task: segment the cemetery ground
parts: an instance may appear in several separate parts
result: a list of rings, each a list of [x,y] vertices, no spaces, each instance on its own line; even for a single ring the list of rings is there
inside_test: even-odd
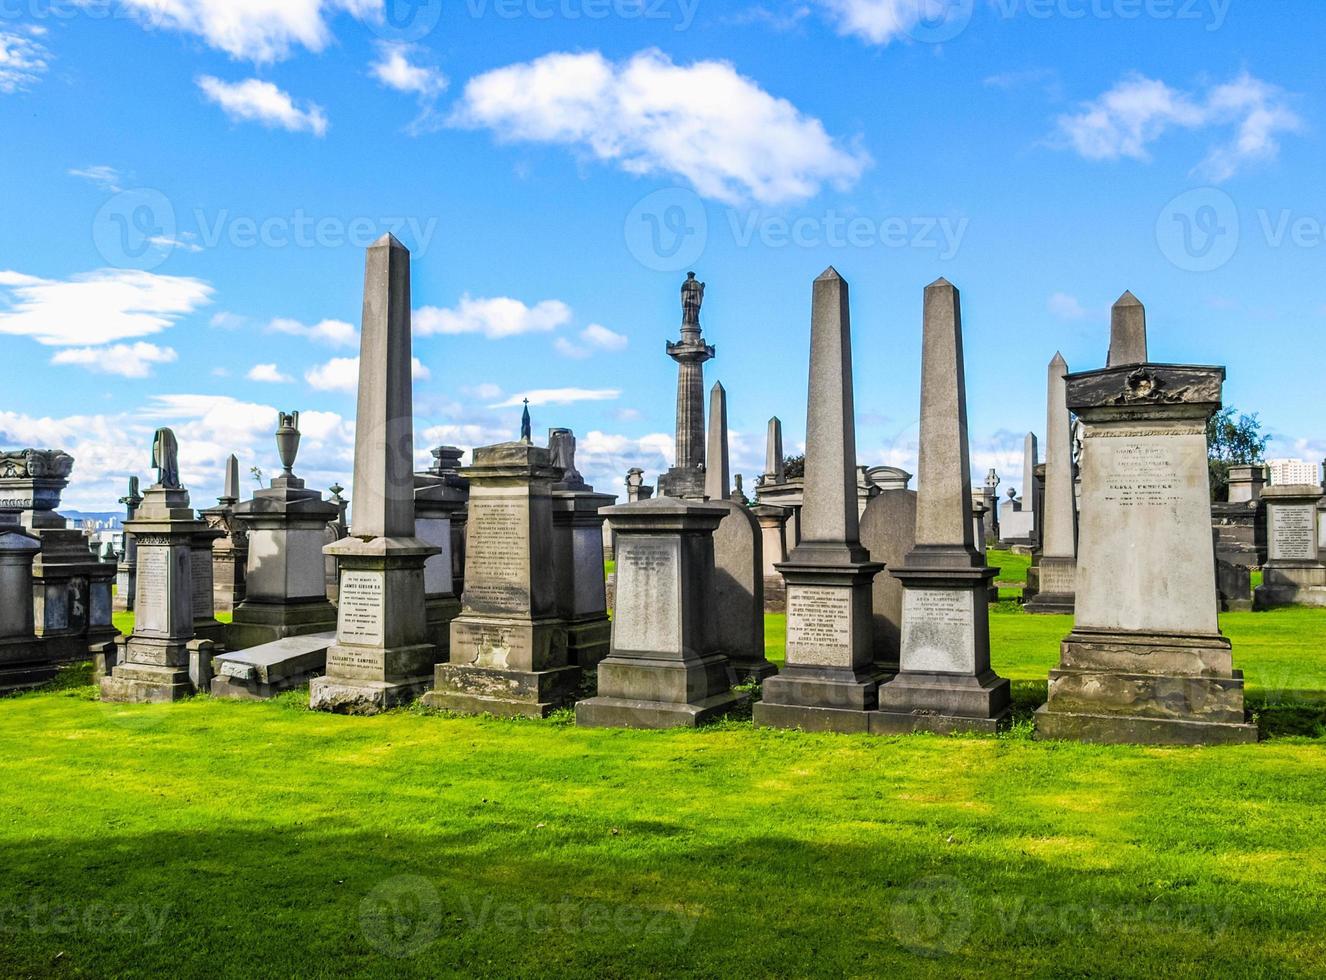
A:
[[[1012,680],[1019,721],[1000,738],[843,736],[754,729],[742,718],[697,731],[647,732],[577,729],[566,711],[545,722],[453,717],[416,708],[363,719],[307,711],[307,690],[260,704],[207,698],[147,706],[100,703],[86,666],[67,671],[51,689],[0,702],[0,956],[8,975],[204,974],[559,975],[990,975],[1321,975],[1326,957],[1326,611],[1297,608],[1222,616],[1265,741],[1258,745],[1205,748],[1110,747],[1032,741],[1029,724],[1070,619],[1030,616],[1005,600],[990,615],[995,669]],[[770,657],[781,661],[782,617],[769,617]]]

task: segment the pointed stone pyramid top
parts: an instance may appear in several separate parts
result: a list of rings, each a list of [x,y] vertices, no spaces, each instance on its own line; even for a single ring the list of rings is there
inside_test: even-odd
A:
[[[1066,374],[1068,366],[1066,361],[1061,352],[1056,352],[1050,364],[1051,368],[1062,369]]]
[[[388,232],[373,243],[372,248],[388,247],[405,251],[409,251],[392,233]]]
[[[1112,308],[1111,321],[1111,338],[1107,367],[1114,367],[1148,362],[1146,315],[1144,305],[1128,290]]]
[[[842,277],[833,266],[829,266],[815,281],[836,280],[842,280]]]

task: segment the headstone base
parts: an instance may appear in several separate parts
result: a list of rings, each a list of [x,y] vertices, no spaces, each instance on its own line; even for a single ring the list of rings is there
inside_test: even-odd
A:
[[[335,642],[335,632],[288,638],[258,647],[219,655],[213,662],[215,676],[211,682],[210,691],[213,697],[250,700],[268,699],[280,693],[300,687],[325,672],[327,652]]]
[[[869,712],[863,710],[817,707],[794,704],[780,704],[761,701],[753,706],[753,720],[756,727],[763,727],[809,731],[807,732],[865,733],[869,731]]]
[[[959,732],[994,733],[1006,724],[1011,714],[1011,684],[991,671],[976,676],[910,672],[901,673],[879,688],[879,710],[870,714],[870,732],[878,734],[928,731],[945,734]]]
[[[412,702],[427,690],[432,677],[420,676],[398,681],[349,681],[322,676],[314,678],[310,683],[310,709],[359,716],[375,715]],[[431,656],[433,646],[417,648]],[[332,646],[328,655],[333,656],[338,647]]]
[[[40,642],[30,639],[0,640],[0,696],[40,687],[54,679],[58,671],[57,666],[49,660]]]
[[[719,653],[680,660],[624,654],[607,658],[598,668],[598,696],[576,704],[576,724],[593,727],[625,727],[649,729],[673,727],[692,727],[712,720],[730,711],[746,699],[746,695],[733,692],[735,674],[727,657]]]
[[[576,725],[586,727],[647,729],[694,728],[718,720],[749,699],[749,695],[729,692],[695,702],[683,704],[599,697],[576,703]]]
[[[335,606],[324,599],[314,599],[306,602],[285,604],[279,603],[265,604],[247,600],[235,608],[233,622],[224,630],[229,650],[240,650],[265,645],[283,639],[336,631],[337,625],[337,611]]]
[[[1251,586],[1251,571],[1248,566],[1227,561],[1218,556],[1216,564],[1217,580],[1217,591],[1222,612],[1240,611],[1249,612],[1254,611],[1254,601]]]
[[[738,683],[762,683],[778,675],[778,668],[765,658],[757,661],[748,661],[729,658],[732,667],[737,679]]]
[[[451,624],[461,613],[461,604],[459,599],[453,595],[426,598],[427,631],[429,639],[437,649],[438,658],[445,661],[449,655]]]
[[[1257,741],[1257,726],[1246,723],[1242,672],[1232,669],[1231,643],[1221,635],[1194,636],[1075,630],[1063,643],[1060,667],[1050,673],[1048,703],[1037,711],[1037,736],[1107,743],[1178,744],[1222,744]]]
[[[138,639],[129,639],[120,643],[116,656],[118,661],[109,675],[100,679],[100,696],[103,701],[129,703],[161,703],[178,701],[193,696],[200,690],[206,690],[210,684],[213,649],[209,640],[193,640],[184,647],[146,643]],[[165,660],[162,664],[143,663],[148,658]]]
[[[581,668],[570,666],[535,672],[453,664],[440,664],[436,667],[432,690],[423,696],[425,706],[462,714],[490,714],[501,717],[547,718],[553,711],[571,705],[582,676]]]
[[[1326,565],[1318,562],[1307,562],[1297,563],[1278,561],[1265,566],[1263,584],[1255,590],[1255,609],[1262,610],[1288,605],[1326,606]]]
[[[1038,568],[1028,572],[1028,589],[1023,591],[1028,598],[1024,606],[1025,612],[1033,614],[1073,614],[1075,605],[1076,560],[1072,558],[1050,557],[1041,556]]]

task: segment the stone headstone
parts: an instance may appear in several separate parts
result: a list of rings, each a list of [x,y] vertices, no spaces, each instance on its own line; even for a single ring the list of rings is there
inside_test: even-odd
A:
[[[337,640],[327,653],[327,673],[310,684],[310,706],[316,709],[369,714],[407,702],[426,690],[439,654],[428,634],[424,563],[438,550],[416,537],[414,504],[410,253],[389,233],[367,250],[356,422],[353,535],[323,548],[339,562],[340,592],[336,623]]]
[[[213,607],[215,611],[230,613],[244,600],[246,593],[245,579],[248,556],[248,542],[247,529],[236,516],[235,509],[239,501],[239,460],[233,453],[227,459],[224,471],[224,490],[215,507],[202,511],[202,517],[217,536],[210,549],[212,565],[210,577],[213,589]]]
[[[1261,493],[1261,501],[1266,510],[1268,561],[1265,566],[1263,583],[1256,591],[1256,605],[1260,610],[1287,605],[1326,606],[1326,565],[1321,561],[1319,524],[1321,520],[1320,509],[1325,494],[1318,484],[1267,486]]]
[[[904,586],[899,673],[879,688],[879,710],[870,716],[871,732],[936,731],[995,731],[1010,715],[1010,685],[990,667],[988,590],[997,570],[988,567],[976,545],[973,524],[961,310],[958,290],[942,278],[925,290],[916,533],[916,544],[900,565],[889,570]]]
[[[767,679],[753,716],[758,726],[865,732],[868,712],[876,706],[881,672],[875,664],[872,646],[871,581],[882,568],[871,559],[859,540],[859,523],[853,381],[848,283],[831,267],[813,285],[804,498],[801,516],[802,540],[781,568],[787,587],[787,630],[786,667],[780,675]]]
[[[1025,605],[1026,612],[1041,614],[1069,614],[1073,613],[1076,566],[1076,509],[1071,427],[1071,421],[1066,399],[1066,381],[1068,366],[1061,354],[1056,353],[1048,368],[1045,491],[1039,553],[1037,557],[1036,592]]]
[[[327,650],[337,641],[335,632],[289,637],[249,649],[218,654],[213,661],[214,674],[209,690],[213,697],[243,700],[269,699],[281,693],[301,687],[325,671]]]
[[[916,544],[916,492],[905,489],[886,490],[870,502],[861,520],[861,542],[870,554],[872,560],[889,568],[900,566]],[[900,581],[890,574],[883,573],[875,577],[872,587],[873,639],[875,661],[890,674],[896,673],[899,667],[903,597],[904,590]]]
[[[1257,728],[1246,723],[1242,675],[1233,669],[1231,643],[1219,632],[1206,431],[1209,419],[1220,408],[1224,368],[1138,363],[1137,324],[1145,315],[1131,308],[1115,321],[1110,356],[1122,365],[1067,377],[1067,404],[1082,422],[1082,494],[1074,630],[1063,642],[1060,666],[1050,674],[1048,703],[1037,711],[1037,736],[1098,742],[1205,743],[1256,741]]]
[[[724,517],[724,506],[664,498],[607,509],[618,535],[618,584],[611,653],[598,667],[598,695],[575,705],[578,726],[646,728],[694,727],[722,716],[746,698],[731,691],[736,677],[720,646],[713,611],[713,534]]]
[[[543,717],[573,702],[582,671],[568,661],[566,623],[559,617],[551,485],[561,477],[548,449],[517,441],[473,450],[473,464],[460,473],[471,482],[465,581],[461,613],[452,623],[450,662],[437,665],[433,689],[424,699],[429,706],[457,712]]]

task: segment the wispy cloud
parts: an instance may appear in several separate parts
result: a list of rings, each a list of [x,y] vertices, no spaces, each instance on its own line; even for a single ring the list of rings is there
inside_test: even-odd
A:
[[[275,363],[255,364],[249,371],[246,376],[248,380],[263,383],[290,383],[294,379],[280,371]]]
[[[161,347],[145,342],[138,342],[131,345],[118,345],[90,348],[72,348],[59,351],[51,358],[52,365],[78,365],[96,373],[110,374],[128,378],[144,378],[152,375],[152,365],[171,363],[177,360],[177,351],[168,347]]]
[[[572,316],[571,308],[559,300],[545,300],[531,307],[519,300],[507,297],[473,298],[466,293],[455,308],[424,307],[413,312],[413,328],[418,336],[478,334],[490,339],[499,339],[533,333],[552,331],[569,322]]]
[[[448,88],[449,81],[443,72],[437,68],[416,62],[427,52],[421,46],[409,44],[383,41],[377,45],[378,57],[370,66],[370,74],[383,85],[397,92],[414,95],[418,104],[419,114],[407,129],[411,135],[434,130],[443,125],[436,109],[437,98]]]
[[[91,182],[102,189],[110,193],[120,193],[123,189],[123,176],[113,167],[105,165],[95,165],[90,167],[70,169],[67,174]]]
[[[39,81],[48,70],[51,54],[48,48],[37,39],[45,34],[44,28],[30,25],[16,31],[0,30],[0,93],[11,94],[28,89]]]
[[[213,76],[201,76],[196,82],[207,99],[217,105],[231,120],[257,122],[270,128],[279,128],[292,132],[309,132],[319,137],[325,136],[328,128],[328,121],[323,108],[311,102],[297,103],[290,95],[271,83],[254,78],[238,82],[225,82]]]
[[[534,390],[515,395],[505,401],[489,406],[495,409],[521,407],[527,398],[531,406],[563,406],[583,402],[606,401],[614,400],[620,397],[621,389],[603,389],[559,388]]]
[[[587,358],[598,352],[621,352],[627,348],[629,341],[627,337],[598,324],[591,324],[578,334],[576,341],[561,336],[555,340],[554,346],[557,351],[565,356],[580,359]]]
[[[334,347],[351,347],[357,344],[359,340],[358,332],[352,324],[344,321],[329,319],[310,325],[288,318],[276,318],[269,323],[267,329],[272,332],[302,337],[312,341]]]

